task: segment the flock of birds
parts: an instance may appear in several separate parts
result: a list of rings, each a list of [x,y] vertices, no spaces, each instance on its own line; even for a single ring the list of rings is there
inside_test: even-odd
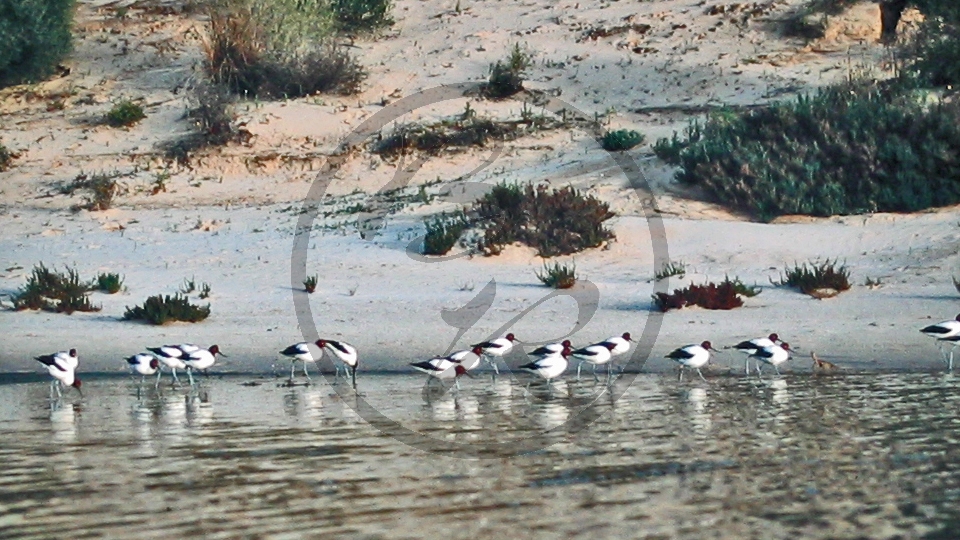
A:
[[[598,382],[597,367],[604,366],[609,384],[613,359],[629,351],[633,340],[629,332],[575,350],[569,340],[540,347],[526,354],[533,360],[518,367],[549,382],[566,373],[571,358],[578,361],[577,380],[584,364],[592,365],[594,379]],[[225,356],[216,344],[206,348],[190,344],[147,347],[148,353],[138,353],[126,359],[132,371],[141,376],[140,383],[148,376],[157,375],[156,386],[160,383],[163,365],[169,369],[174,384],[178,384],[177,369],[186,370],[191,386],[195,384],[193,371],[205,371],[213,366],[218,355]],[[485,361],[499,374],[496,360],[511,351],[519,341],[512,332],[503,337],[475,344],[468,349],[410,364],[412,368],[440,381],[453,380],[457,389],[462,376],[473,377],[470,373]],[[320,339],[313,343],[302,342],[289,346],[278,353],[291,361],[290,381],[294,380],[296,362],[302,362],[304,376],[309,379],[307,364],[317,362],[326,351],[336,358],[336,378],[349,375],[355,390],[359,358],[356,348],[344,342],[330,339]],[[790,358],[791,348],[775,334],[738,343],[733,348],[746,354],[745,373],[750,375],[750,359],[755,359],[757,375],[761,377],[761,364],[771,365],[779,375],[779,367]],[[52,378],[51,396],[63,397],[61,388],[74,387],[82,394],[80,380],[76,374],[79,363],[77,349],[36,357],[37,361],[45,365]],[[954,351],[960,344],[960,313],[957,318],[921,328],[922,333],[936,339],[944,363],[952,371]],[[665,356],[679,363],[679,380],[687,370],[693,370],[705,381],[701,368],[709,362],[711,351],[716,351],[709,340],[675,349]],[[815,365],[828,369],[836,367],[812,355]],[[314,345],[321,351],[319,356],[311,350]],[[953,345],[949,352],[943,348],[948,342]]]

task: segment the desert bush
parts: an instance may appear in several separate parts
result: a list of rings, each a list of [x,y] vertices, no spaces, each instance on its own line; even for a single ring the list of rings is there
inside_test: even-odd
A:
[[[792,287],[806,294],[817,297],[830,296],[849,289],[851,285],[849,280],[850,276],[849,270],[843,265],[837,265],[837,261],[826,260],[822,262],[805,263],[791,267],[786,267],[779,281],[770,280],[774,285]],[[835,293],[824,293],[823,291],[835,291]]]
[[[634,130],[622,130],[609,131],[604,134],[601,140],[601,144],[604,150],[611,151],[621,151],[628,150],[644,142],[645,138],[642,134]]]
[[[339,29],[343,31],[370,31],[390,25],[394,22],[390,15],[392,4],[391,0],[332,0],[332,8]]]
[[[8,150],[6,146],[0,143],[0,172],[7,170],[10,166],[13,159],[13,154]]]
[[[427,255],[445,255],[456,243],[464,231],[470,226],[470,221],[462,210],[451,214],[443,213],[431,219],[425,220],[426,233],[424,239],[422,254]]]
[[[822,216],[882,211],[907,212],[960,202],[960,108],[960,104],[945,102],[928,104],[914,94],[869,83],[852,83],[820,90],[817,94],[752,110],[716,112],[687,126],[685,137],[659,141],[654,150],[664,157],[677,156],[681,169],[676,175],[680,182],[702,187],[707,197],[765,220],[784,214],[804,214]]]
[[[653,300],[657,308],[664,312],[674,309],[681,309],[688,306],[697,306],[713,310],[729,310],[744,305],[741,296],[754,296],[760,291],[743,285],[737,277],[733,280],[726,278],[720,284],[709,282],[702,285],[691,285],[685,288],[677,289],[671,294],[658,292],[653,295]]]
[[[91,304],[87,295],[93,289],[92,285],[80,279],[79,273],[76,269],[67,267],[62,274],[47,268],[42,263],[38,263],[32,271],[26,283],[13,298],[13,303],[16,310],[40,309],[71,314],[76,311],[99,311],[102,307]]]
[[[120,190],[117,180],[118,173],[98,173],[90,175],[81,172],[71,183],[63,187],[61,191],[65,194],[72,194],[79,190],[86,191],[85,203],[76,207],[93,211],[107,210],[112,206],[113,200]]]
[[[213,80],[237,94],[265,97],[297,97],[320,92],[347,94],[357,93],[366,74],[356,59],[332,41],[333,15],[323,0],[241,0],[236,2],[222,4],[210,10],[210,35],[205,47],[207,69]]]
[[[522,186],[503,183],[496,186],[483,197],[477,200],[473,206],[483,229],[483,235],[478,239],[477,248],[489,255],[498,254],[504,246],[518,241],[535,248],[541,257],[550,257],[575,253],[591,247],[597,247],[614,236],[612,232],[604,227],[604,222],[616,215],[609,210],[609,205],[590,195],[584,195],[572,187],[553,189],[545,185],[534,186],[530,185]]]
[[[318,276],[316,274],[307,277],[303,282],[303,285],[306,292],[311,294],[315,292],[318,282]]]
[[[162,147],[168,159],[174,159],[181,163],[188,163],[190,154],[210,146],[220,146],[235,142],[242,142],[252,137],[248,131],[237,126],[230,109],[236,99],[224,85],[203,82],[192,88],[191,107],[186,116],[193,124],[195,128],[193,132],[182,138],[165,144]],[[166,190],[161,187],[154,192]]]
[[[915,80],[924,85],[943,87],[960,83],[960,4],[952,0],[919,0],[914,4],[921,9],[925,16],[916,33],[907,40],[903,48],[905,58],[903,75]]]
[[[483,87],[483,94],[487,97],[495,99],[502,99],[513,95],[523,90],[523,84],[525,77],[525,73],[531,64],[531,56],[521,49],[519,44],[515,44],[509,57],[504,62],[498,61],[491,66],[487,84]]]
[[[573,287],[578,278],[575,264],[562,264],[556,261],[552,266],[544,262],[543,270],[536,273],[537,278],[546,286],[557,289],[565,289]]]
[[[5,0],[0,3],[0,87],[42,80],[54,72],[58,64],[71,50],[71,31],[75,6],[74,0]]]
[[[123,316],[124,320],[143,320],[155,325],[161,325],[171,322],[179,321],[188,322],[198,322],[207,318],[211,310],[209,304],[202,306],[191,304],[185,295],[177,294],[173,295],[157,295],[148,297],[141,306],[127,307]]]
[[[118,273],[99,273],[95,279],[97,289],[111,294],[115,294],[121,290],[123,286],[123,279]]]
[[[686,265],[682,262],[674,262],[672,261],[664,263],[655,273],[654,278],[657,281],[676,276],[681,278],[685,276],[686,270]]]
[[[147,117],[140,105],[126,99],[115,104],[107,113],[105,118],[107,123],[113,127],[128,127]]]

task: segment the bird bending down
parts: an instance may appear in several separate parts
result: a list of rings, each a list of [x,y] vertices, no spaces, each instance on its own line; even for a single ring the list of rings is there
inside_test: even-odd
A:
[[[51,400],[54,399],[55,392],[58,399],[62,397],[61,385],[68,387],[75,387],[82,397],[81,382],[75,372],[79,364],[78,357],[75,349],[72,349],[68,352],[63,351],[52,354],[35,357],[36,360],[47,367],[49,373],[53,379],[51,382]]]
[[[135,375],[140,373],[141,377],[138,386],[138,397],[145,377],[151,376],[159,371],[159,360],[151,354],[139,353],[127,358],[126,361]],[[159,387],[159,376],[154,386]]]
[[[456,387],[459,391],[459,378],[465,375],[472,378],[460,360],[453,358],[458,355],[462,359],[461,353],[473,353],[470,351],[459,351],[445,357],[437,357],[424,361],[409,364],[416,370],[427,374],[433,377],[428,382],[434,378],[441,381],[453,379]]]
[[[787,342],[782,342],[778,345],[767,346],[758,348],[756,352],[749,356],[758,359],[756,367],[758,377],[761,377],[761,371],[760,362],[766,363],[773,366],[777,374],[780,375],[778,366],[789,359],[790,347]]]
[[[698,374],[702,380],[706,381],[700,369],[702,367],[707,364],[710,358],[710,351],[717,351],[712,346],[710,341],[703,341],[700,345],[693,344],[678,348],[665,356],[680,363],[680,371],[678,379],[682,381],[682,377],[684,369],[694,369]]]
[[[551,381],[564,373],[568,366],[568,357],[573,353],[569,345],[569,341],[565,341],[562,349],[558,352],[549,349],[544,351],[538,349],[529,355],[536,358],[529,363],[519,366],[519,368],[537,375],[547,381],[548,385]]]
[[[147,350],[154,354],[162,364],[168,367],[171,371],[172,378],[174,384],[180,384],[176,373],[178,369],[186,369],[186,365],[183,361],[187,354],[200,350],[200,347],[192,344],[182,344],[180,345],[165,345],[158,347],[147,347]],[[158,383],[162,375],[162,371],[158,371]]]
[[[352,346],[344,342],[328,339],[319,339],[316,343],[322,350],[329,351],[349,370],[353,387],[356,391],[356,373],[359,366],[358,354],[356,349]],[[335,364],[336,373],[334,377],[339,377],[340,369],[340,364]]]
[[[191,386],[195,384],[191,373],[196,370],[204,371],[214,365],[217,355],[228,357],[220,351],[218,345],[213,345],[206,349],[198,348],[198,350],[185,354],[182,360],[186,367]]]
[[[307,362],[314,363],[318,360],[313,355],[309,348],[310,342],[301,342],[287,347],[278,353],[291,359],[291,364],[290,381],[294,379],[296,362],[299,361],[303,363],[303,372],[305,377],[310,381],[310,377],[307,370]],[[322,354],[323,347],[322,340],[317,340],[314,344],[320,349]]]
[[[955,320],[949,320],[925,327],[920,330],[923,334],[937,339],[938,348],[940,349],[942,359],[947,365],[948,371],[952,371],[954,351],[960,342],[960,314],[958,314]],[[952,342],[953,346],[949,352],[949,358],[943,348],[943,342]]]
[[[737,350],[747,354],[745,361],[745,374],[749,376],[750,372],[749,367],[750,357],[756,353],[759,348],[773,346],[781,342],[777,333],[772,333],[767,337],[757,338],[741,342],[733,347]]]
[[[502,357],[511,350],[517,340],[513,333],[508,333],[503,337],[491,341],[487,341],[472,345],[471,348],[481,347],[482,355],[493,368],[496,374],[499,375],[499,370],[495,358]]]

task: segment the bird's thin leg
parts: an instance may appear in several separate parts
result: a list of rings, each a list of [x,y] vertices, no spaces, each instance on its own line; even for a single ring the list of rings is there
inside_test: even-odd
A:
[[[308,373],[307,366],[307,362],[303,362],[303,368],[304,376],[310,381],[311,379]]]
[[[749,357],[747,357],[745,361],[745,376],[749,376],[750,374],[750,370]]]
[[[194,380],[192,376],[192,368],[188,366],[187,369],[188,376],[191,387],[193,387],[195,384]]]
[[[597,375],[597,366],[595,363],[593,366],[593,375],[595,382],[599,382],[599,379]]]
[[[58,383],[57,382],[56,380],[52,380],[50,386],[50,400],[51,402],[55,401],[55,390],[54,385]]]
[[[356,386],[356,372],[357,366],[352,366],[351,369],[351,376],[352,386],[355,391],[356,391],[357,387]]]
[[[291,382],[293,381],[295,374],[295,360],[291,362],[291,367],[290,376],[289,378]]]
[[[698,367],[696,370],[701,379],[706,382],[706,380],[701,371]]]
[[[682,378],[684,370],[684,369],[682,366],[679,370],[678,378],[678,382],[682,382]]]
[[[458,391],[460,390],[459,379],[459,377],[456,377],[455,380],[455,386]]]
[[[179,380],[177,376],[177,372],[175,367],[171,368],[172,372],[173,382],[172,384],[177,385],[179,384]]]
[[[774,365],[775,371],[779,377],[781,374],[777,365]]]
[[[758,378],[762,380],[761,369],[760,362],[758,361],[757,360],[756,367]]]
[[[158,368],[157,371],[157,378],[155,384],[155,388],[159,388],[159,386],[161,381],[162,373],[162,369]]]
[[[581,371],[583,362],[581,360],[578,364],[577,371],[577,381],[580,381],[581,375]]]

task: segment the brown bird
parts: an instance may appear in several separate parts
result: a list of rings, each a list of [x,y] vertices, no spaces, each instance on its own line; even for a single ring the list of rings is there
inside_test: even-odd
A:
[[[817,356],[815,352],[811,352],[811,357],[813,361],[813,368],[814,372],[828,372],[833,371],[838,369],[838,366],[830,362],[821,359]]]

